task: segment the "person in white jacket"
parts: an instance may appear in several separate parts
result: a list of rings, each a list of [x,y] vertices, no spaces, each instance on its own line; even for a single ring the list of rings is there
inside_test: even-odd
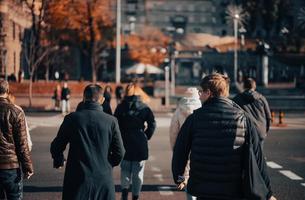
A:
[[[178,135],[181,127],[184,122],[189,115],[193,113],[193,111],[201,107],[202,105],[198,92],[199,92],[197,88],[193,87],[189,87],[184,94],[184,97],[181,98],[171,120],[170,129],[170,144],[172,149],[173,149]],[[185,180],[178,186],[178,189],[182,190],[182,189],[186,188],[187,183],[189,176],[189,162],[187,166],[184,173],[184,177],[181,177]],[[194,197],[187,193],[187,190],[186,192],[186,196],[187,200],[196,200],[196,197]]]

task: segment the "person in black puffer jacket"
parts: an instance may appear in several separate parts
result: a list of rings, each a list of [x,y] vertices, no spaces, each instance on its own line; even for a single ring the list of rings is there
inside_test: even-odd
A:
[[[261,141],[263,141],[267,135],[267,131],[268,132],[270,128],[271,118],[271,112],[268,103],[266,99],[263,95],[256,91],[255,92],[256,86],[256,82],[251,78],[247,78],[244,82],[244,86],[245,90],[244,92],[237,95],[233,98],[233,101],[238,104],[241,108],[251,116],[257,127],[258,128]]]
[[[142,91],[137,85],[133,84],[129,84],[126,88],[125,98],[123,100],[117,107],[113,116],[117,117],[122,136],[123,142],[126,152],[123,160],[121,164],[121,180],[122,196],[122,200],[127,200],[128,195],[128,191],[131,181],[132,183],[132,190],[133,200],[137,200],[139,196],[143,182],[144,170],[145,162],[148,158],[148,141],[152,136],[156,128],[156,124],[154,116],[151,110],[147,105],[143,103],[140,96]],[[145,129],[145,123],[147,123],[147,127]]]
[[[269,191],[265,198],[273,200],[269,177],[267,173],[266,164],[260,146],[257,132],[243,110],[235,103],[231,100],[227,98],[229,94],[229,81],[228,77],[216,73],[207,76],[202,79],[201,84],[200,98],[203,103],[202,107],[194,111],[186,120],[182,126],[175,143],[172,161],[172,171],[174,180],[180,189],[184,179],[183,174],[190,154],[190,177],[187,186],[187,190],[191,195],[196,196],[198,200],[239,200],[244,198],[242,183],[243,161],[245,137],[247,132],[252,141],[257,163],[261,174]]]

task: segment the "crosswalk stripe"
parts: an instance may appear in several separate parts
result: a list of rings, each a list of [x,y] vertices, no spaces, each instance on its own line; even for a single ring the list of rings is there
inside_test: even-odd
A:
[[[160,195],[165,196],[173,195],[174,193],[173,194],[172,189],[175,189],[173,187],[167,186],[159,186],[158,188]]]
[[[270,161],[268,162],[267,163],[267,164],[270,168],[275,169],[279,169],[284,168],[282,166],[274,162]]]
[[[305,183],[301,183],[301,185],[305,187]]]
[[[292,180],[302,180],[304,179],[291,171],[287,170],[280,170],[279,172],[281,173]]]

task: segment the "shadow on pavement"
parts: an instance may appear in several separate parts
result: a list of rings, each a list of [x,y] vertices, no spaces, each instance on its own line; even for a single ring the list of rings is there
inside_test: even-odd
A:
[[[28,193],[43,192],[62,192],[62,186],[48,186],[44,187],[34,186],[24,186],[24,192]],[[163,192],[170,191],[178,191],[175,185],[143,185],[141,191],[144,192],[165,191]],[[120,185],[115,185],[115,190],[116,192],[120,192],[121,190]]]

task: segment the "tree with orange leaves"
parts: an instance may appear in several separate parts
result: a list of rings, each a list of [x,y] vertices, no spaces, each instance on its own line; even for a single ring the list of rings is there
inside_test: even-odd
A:
[[[145,26],[139,34],[132,34],[127,38],[127,42],[129,49],[129,54],[131,58],[132,59],[138,62],[140,62],[146,64],[151,64],[157,66],[158,66],[165,61],[164,60],[167,55],[167,51],[166,49],[170,40],[169,37],[165,36],[160,30],[154,27]]]
[[[57,30],[58,37],[62,40],[74,41],[74,42],[78,43],[90,59],[92,70],[92,81],[96,83],[98,69],[100,60],[99,55],[103,49],[110,45],[113,35],[112,19],[111,4],[111,0],[50,0],[48,4],[46,22],[52,30]]]

